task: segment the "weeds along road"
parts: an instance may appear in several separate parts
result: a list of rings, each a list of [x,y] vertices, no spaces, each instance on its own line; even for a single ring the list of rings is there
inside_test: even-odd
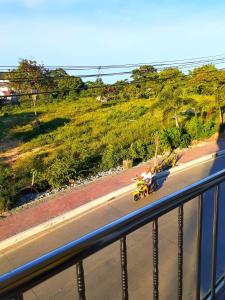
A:
[[[132,194],[126,194],[82,215],[59,227],[48,231],[40,237],[25,244],[18,245],[12,249],[7,250],[1,253],[1,274],[37,257],[55,248],[81,236],[124,215],[213,173],[225,167],[225,157],[220,157],[173,175],[161,181],[161,188],[155,193],[137,203],[132,202]],[[121,286],[120,263],[119,243],[117,242],[112,245],[91,256],[84,261],[87,299],[108,300],[121,299]],[[129,235],[127,239],[128,257],[128,275],[130,299],[151,299],[152,295],[152,226],[149,224]],[[159,218],[159,261],[160,283],[160,299],[177,299],[177,294],[177,210]],[[196,219],[197,206],[196,200],[184,205],[184,299],[193,299],[195,279],[195,263]],[[77,299],[75,265],[26,293],[24,299],[58,300],[63,299]],[[212,216],[213,212],[212,191],[208,191],[204,196],[204,202],[203,221],[205,228],[203,235],[202,282],[202,291],[207,291],[210,285],[210,271],[212,232]],[[225,229],[225,221],[219,223],[218,268],[218,275],[223,272],[225,265],[225,259],[221,252],[225,250],[225,242],[220,238]],[[220,219],[225,220],[225,204],[221,201],[221,210]],[[221,190],[220,199],[225,201],[225,184],[221,184]]]

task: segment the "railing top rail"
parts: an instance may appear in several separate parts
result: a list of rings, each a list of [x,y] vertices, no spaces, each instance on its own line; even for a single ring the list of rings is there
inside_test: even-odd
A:
[[[132,232],[164,214],[174,209],[188,201],[203,193],[214,186],[224,181],[225,181],[225,169],[222,170],[199,181],[167,196],[164,197],[157,201],[135,211],[130,213],[123,217],[92,232],[87,234],[80,238],[56,249],[46,254],[7,273],[0,276],[0,295],[2,298],[20,292],[23,292],[27,290],[69,267],[72,265],[118,240],[122,237]]]

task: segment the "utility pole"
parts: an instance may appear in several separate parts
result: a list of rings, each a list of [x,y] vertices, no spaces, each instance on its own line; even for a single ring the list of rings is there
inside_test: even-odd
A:
[[[37,94],[37,90],[35,89],[31,89],[31,95],[32,103],[34,108],[35,122],[35,126],[39,127],[40,126],[40,122],[37,116],[36,106]]]

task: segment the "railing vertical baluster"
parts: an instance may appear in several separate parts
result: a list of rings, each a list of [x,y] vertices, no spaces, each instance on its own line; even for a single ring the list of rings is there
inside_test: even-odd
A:
[[[197,254],[196,263],[196,295],[195,299],[198,300],[200,299],[200,294],[201,276],[201,248],[202,242],[202,220],[203,202],[203,196],[201,193],[198,198],[198,209],[197,228],[197,241],[196,250]]]
[[[216,277],[216,273],[217,255],[217,243],[218,225],[218,221],[219,199],[219,187],[218,184],[215,188],[214,193],[214,207],[213,226],[213,237],[212,256],[212,266],[211,285],[211,298],[214,299],[215,297],[215,291]]]
[[[128,300],[129,296],[128,295],[128,280],[127,263],[127,252],[126,241],[126,237],[122,237],[120,240],[120,247],[121,265],[121,269],[122,287],[122,299],[124,300]]]
[[[76,264],[77,281],[78,292],[79,300],[86,300],[85,292],[85,288],[84,273],[83,265],[82,261],[81,261]]]
[[[183,290],[183,221],[184,221],[183,205],[180,205],[178,209],[178,300],[182,300]]]
[[[22,294],[21,294],[19,295],[18,295],[11,300],[23,300],[24,299]]]
[[[155,219],[153,222],[152,234],[153,240],[153,298],[154,300],[158,300],[159,298],[159,275],[158,264],[159,260],[158,255],[158,219]]]

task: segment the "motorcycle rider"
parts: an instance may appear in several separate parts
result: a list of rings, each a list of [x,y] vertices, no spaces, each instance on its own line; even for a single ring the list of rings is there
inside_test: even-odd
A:
[[[148,168],[147,166],[146,171],[143,172],[140,176],[143,181],[144,181],[148,188],[148,193],[150,193],[150,189],[152,182],[154,174],[154,169],[151,170],[149,166]]]

